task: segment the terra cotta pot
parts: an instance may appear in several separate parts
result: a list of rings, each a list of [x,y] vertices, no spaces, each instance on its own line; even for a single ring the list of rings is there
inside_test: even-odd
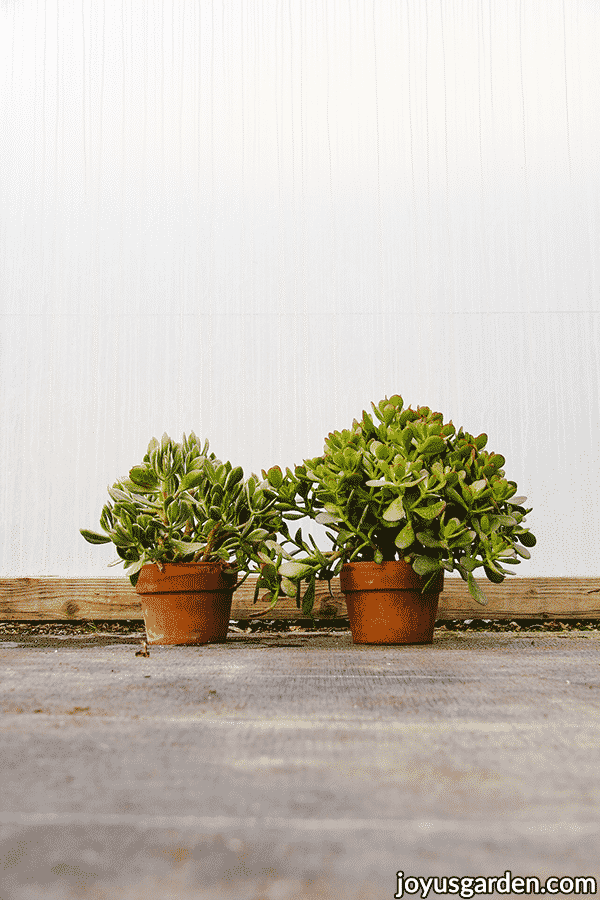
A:
[[[443,571],[425,594],[420,593],[425,579],[415,573],[410,564],[403,561],[388,561],[380,564],[369,562],[346,563],[340,571],[340,587],[345,596],[352,635],[354,644],[419,644],[432,643],[439,597],[443,587]]]
[[[135,588],[140,598],[149,644],[166,644],[193,645],[225,641],[229,624],[233,594],[237,581],[236,571],[224,570],[219,563],[198,562],[194,563],[163,563],[163,573],[154,562],[141,568]]]

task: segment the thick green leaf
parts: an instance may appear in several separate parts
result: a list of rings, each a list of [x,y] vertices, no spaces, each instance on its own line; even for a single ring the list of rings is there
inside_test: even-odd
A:
[[[445,482],[444,468],[440,460],[436,460],[431,466],[431,471],[437,480],[441,482]]]
[[[431,548],[440,548],[445,545],[431,533],[427,531],[421,531],[416,533],[416,538],[423,546]]]
[[[320,524],[332,524],[337,523],[341,521],[340,515],[335,515],[329,512],[325,511],[317,514],[315,521]],[[286,519],[295,518],[299,518],[299,516],[286,515],[285,517]]]
[[[136,504],[150,510],[154,511],[161,508],[161,503],[148,497],[132,492],[130,496],[131,503],[129,503],[129,508],[131,512],[134,512]]]
[[[503,515],[498,515],[494,518],[496,518],[497,522],[502,525],[513,526],[518,524],[516,520],[513,516]]]
[[[431,520],[439,516],[446,506],[445,501],[439,501],[439,502],[427,507],[419,507],[413,508],[412,512],[416,513],[422,518],[426,520]]]
[[[282,577],[281,582],[281,589],[284,595],[292,598],[296,596],[297,588],[296,584],[287,577]]]
[[[287,560],[280,565],[279,570],[281,575],[291,579],[301,579],[310,572],[311,567],[309,565],[291,560]]]
[[[410,546],[411,546],[415,538],[414,531],[411,523],[409,522],[398,534],[395,540],[395,546],[399,549],[405,549]]]
[[[476,601],[482,605],[487,605],[488,601],[486,596],[477,583],[474,578],[472,572],[468,572],[468,588],[471,595]]]
[[[529,551],[523,546],[518,545],[520,544],[515,544],[514,549],[518,555],[525,559],[530,559],[531,555]]]
[[[315,599],[315,576],[313,575],[310,580],[308,587],[302,599],[302,611],[304,615],[312,617],[312,612]]]
[[[451,549],[468,547],[476,537],[476,532],[469,530],[462,533],[455,537],[449,539],[449,546]]]
[[[457,567],[459,570],[463,569],[467,572],[472,572],[480,563],[475,557],[463,556],[460,561],[460,563],[457,563]]]
[[[506,461],[504,457],[500,454],[492,454],[489,460],[489,464],[493,466],[496,471],[503,467]]]
[[[403,488],[408,488],[413,487],[424,481],[428,479],[429,475],[428,472],[423,473],[420,477],[412,481],[403,482],[402,485]]]
[[[490,519],[490,518],[487,514],[483,514],[480,519],[480,527],[484,534],[491,534],[493,522]]]
[[[427,576],[438,571],[441,567],[439,561],[430,557],[422,556],[417,556],[412,563],[413,570],[418,574],[422,576]]]
[[[371,445],[371,452],[373,452],[378,460],[388,460],[391,454],[391,448],[377,441],[373,441]]]
[[[446,488],[449,497],[461,506],[466,510],[469,509],[467,505],[460,494],[452,487],[448,484]]]
[[[283,480],[283,474],[279,466],[274,466],[268,470],[267,474],[267,478],[268,482],[273,488],[277,489],[282,486]]]
[[[428,437],[423,444],[418,447],[418,451],[421,455],[426,456],[442,453],[446,447],[445,441],[440,436],[433,435]]]
[[[400,521],[405,515],[402,496],[395,498],[382,515],[383,520],[390,522]]]
[[[457,517],[453,517],[447,522],[443,526],[443,530],[445,538],[450,538],[456,532],[460,530],[462,526],[460,521]]]
[[[113,486],[108,488],[108,492],[112,499],[116,502],[122,501],[126,502],[130,502],[130,495],[127,493]]]
[[[352,473],[345,475],[342,480],[340,486],[343,486],[345,488],[348,486],[356,486],[361,484],[363,479],[359,472],[352,472]]]
[[[157,487],[158,480],[154,472],[151,470],[141,466],[135,466],[129,472],[129,476],[132,482],[139,487],[150,489]]]
[[[523,545],[527,547],[532,547],[536,545],[537,541],[534,535],[530,532],[525,532],[518,534],[518,538]]]
[[[279,582],[277,571],[274,564],[270,563],[263,566],[260,574],[262,582],[267,585],[270,591],[274,592],[277,590]],[[294,596],[293,592],[290,596]]]
[[[464,480],[461,477],[460,484],[462,494],[467,503],[470,503],[473,499],[473,492],[470,485],[466,484]]]
[[[172,526],[175,522],[176,523],[179,517],[180,511],[179,503],[176,501],[169,504],[167,511],[167,519]]]
[[[197,469],[193,469],[181,478],[178,490],[178,493],[191,489],[200,485],[204,481],[206,476],[203,471]]]
[[[504,575],[495,567],[493,567],[488,564],[484,565],[484,571],[486,576],[490,582],[497,584],[504,582]]]
[[[113,528],[114,520],[111,509],[106,504],[101,514],[99,521],[101,526],[105,532],[108,532]]]
[[[148,457],[155,451],[159,449],[160,445],[157,439],[153,437],[150,441],[148,445],[147,452]]]
[[[258,528],[250,532],[246,537],[247,540],[253,542],[263,541],[268,537],[269,532],[264,529]]]
[[[225,490],[229,491],[243,479],[243,468],[239,466],[232,468],[226,480],[225,485]]]
[[[264,543],[266,547],[274,551],[278,554],[287,559],[291,559],[291,555],[282,545],[277,542],[273,540],[265,540]],[[301,537],[301,531],[300,534]],[[295,542],[298,543],[298,541]]]
[[[202,543],[181,541],[177,539],[171,539],[171,542],[174,548],[179,552],[186,555],[198,553],[206,548],[206,544]]]
[[[426,593],[434,584],[436,580],[438,575],[438,571],[433,571],[429,577],[424,584],[422,589],[422,593]]]
[[[261,551],[258,551],[257,556],[258,554],[259,559],[266,565],[272,565],[273,561],[267,554]]]
[[[112,542],[108,536],[100,534],[96,532],[85,529],[80,529],[80,532],[86,541],[92,544],[104,544]]]
[[[488,483],[486,479],[481,479],[472,483],[471,488],[474,496],[477,497],[485,491],[488,486]]]

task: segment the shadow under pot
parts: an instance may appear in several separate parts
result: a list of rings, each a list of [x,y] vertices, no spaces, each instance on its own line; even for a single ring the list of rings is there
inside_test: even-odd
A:
[[[162,573],[154,562],[141,567],[135,589],[139,596],[146,628],[148,644],[198,645],[225,641],[229,625],[233,595],[237,582],[237,572],[223,568],[219,563],[164,563]]]
[[[415,573],[410,564],[403,561],[388,561],[380,564],[372,562],[346,563],[340,571],[340,587],[345,596],[351,632],[354,644],[432,644],[440,592],[443,590],[443,571],[439,575],[425,594],[420,593],[426,580]]]

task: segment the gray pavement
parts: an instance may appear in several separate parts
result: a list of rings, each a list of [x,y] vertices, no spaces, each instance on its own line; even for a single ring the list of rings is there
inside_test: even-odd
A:
[[[150,657],[136,656],[140,644],[128,637],[40,638],[0,643],[0,900],[92,898],[96,900],[198,900],[228,898],[239,900],[380,900],[397,894],[399,870],[407,877],[527,876],[600,877],[600,634],[596,632],[540,633],[438,633],[430,647],[353,647],[349,634],[228,635],[227,643],[202,647],[150,647]],[[429,896],[459,896],[453,888],[434,895]]]

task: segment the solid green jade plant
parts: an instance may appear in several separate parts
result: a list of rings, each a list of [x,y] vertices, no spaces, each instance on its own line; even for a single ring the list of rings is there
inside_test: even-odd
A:
[[[292,539],[284,523],[275,561],[268,561],[280,577],[282,592],[300,601],[301,581],[309,582],[301,606],[310,615],[314,599],[316,577],[331,580],[346,562],[404,560],[424,579],[424,592],[441,571],[458,571],[467,584],[471,596],[482,605],[488,600],[472,574],[480,567],[491,582],[501,583],[507,575],[516,574],[504,566],[530,558],[529,550],[537,541],[524,524],[529,509],[524,508],[525,497],[516,497],[517,484],[505,478],[503,455],[486,452],[487,434],[472,436],[427,407],[404,408],[402,397],[395,395],[372,405],[376,421],[366,411],[350,430],[334,431],[326,438],[323,455],[283,472],[277,466],[263,473],[265,490],[278,499],[275,507],[287,520],[306,517],[330,527],[327,535],[334,548],[323,553],[310,535],[308,545],[299,530]],[[276,588],[274,572],[270,572],[273,596]]]
[[[119,559],[109,565],[123,564],[134,587],[143,564],[155,563],[161,570],[165,562],[220,562],[224,568],[245,573],[239,585],[245,580],[254,565],[259,570],[278,556],[278,545],[274,540],[282,523],[281,514],[275,507],[276,497],[265,495],[255,474],[245,480],[242,468],[219,460],[209,449],[208,440],[202,446],[193,432],[179,444],[164,434],[161,443],[153,437],[141,465],[134,466],[127,477],[119,479],[108,491],[111,499],[103,508],[100,521],[104,534],[84,529],[79,530],[83,537],[91,544],[115,543]],[[273,584],[276,602],[281,575],[267,582],[259,576],[256,589]]]

